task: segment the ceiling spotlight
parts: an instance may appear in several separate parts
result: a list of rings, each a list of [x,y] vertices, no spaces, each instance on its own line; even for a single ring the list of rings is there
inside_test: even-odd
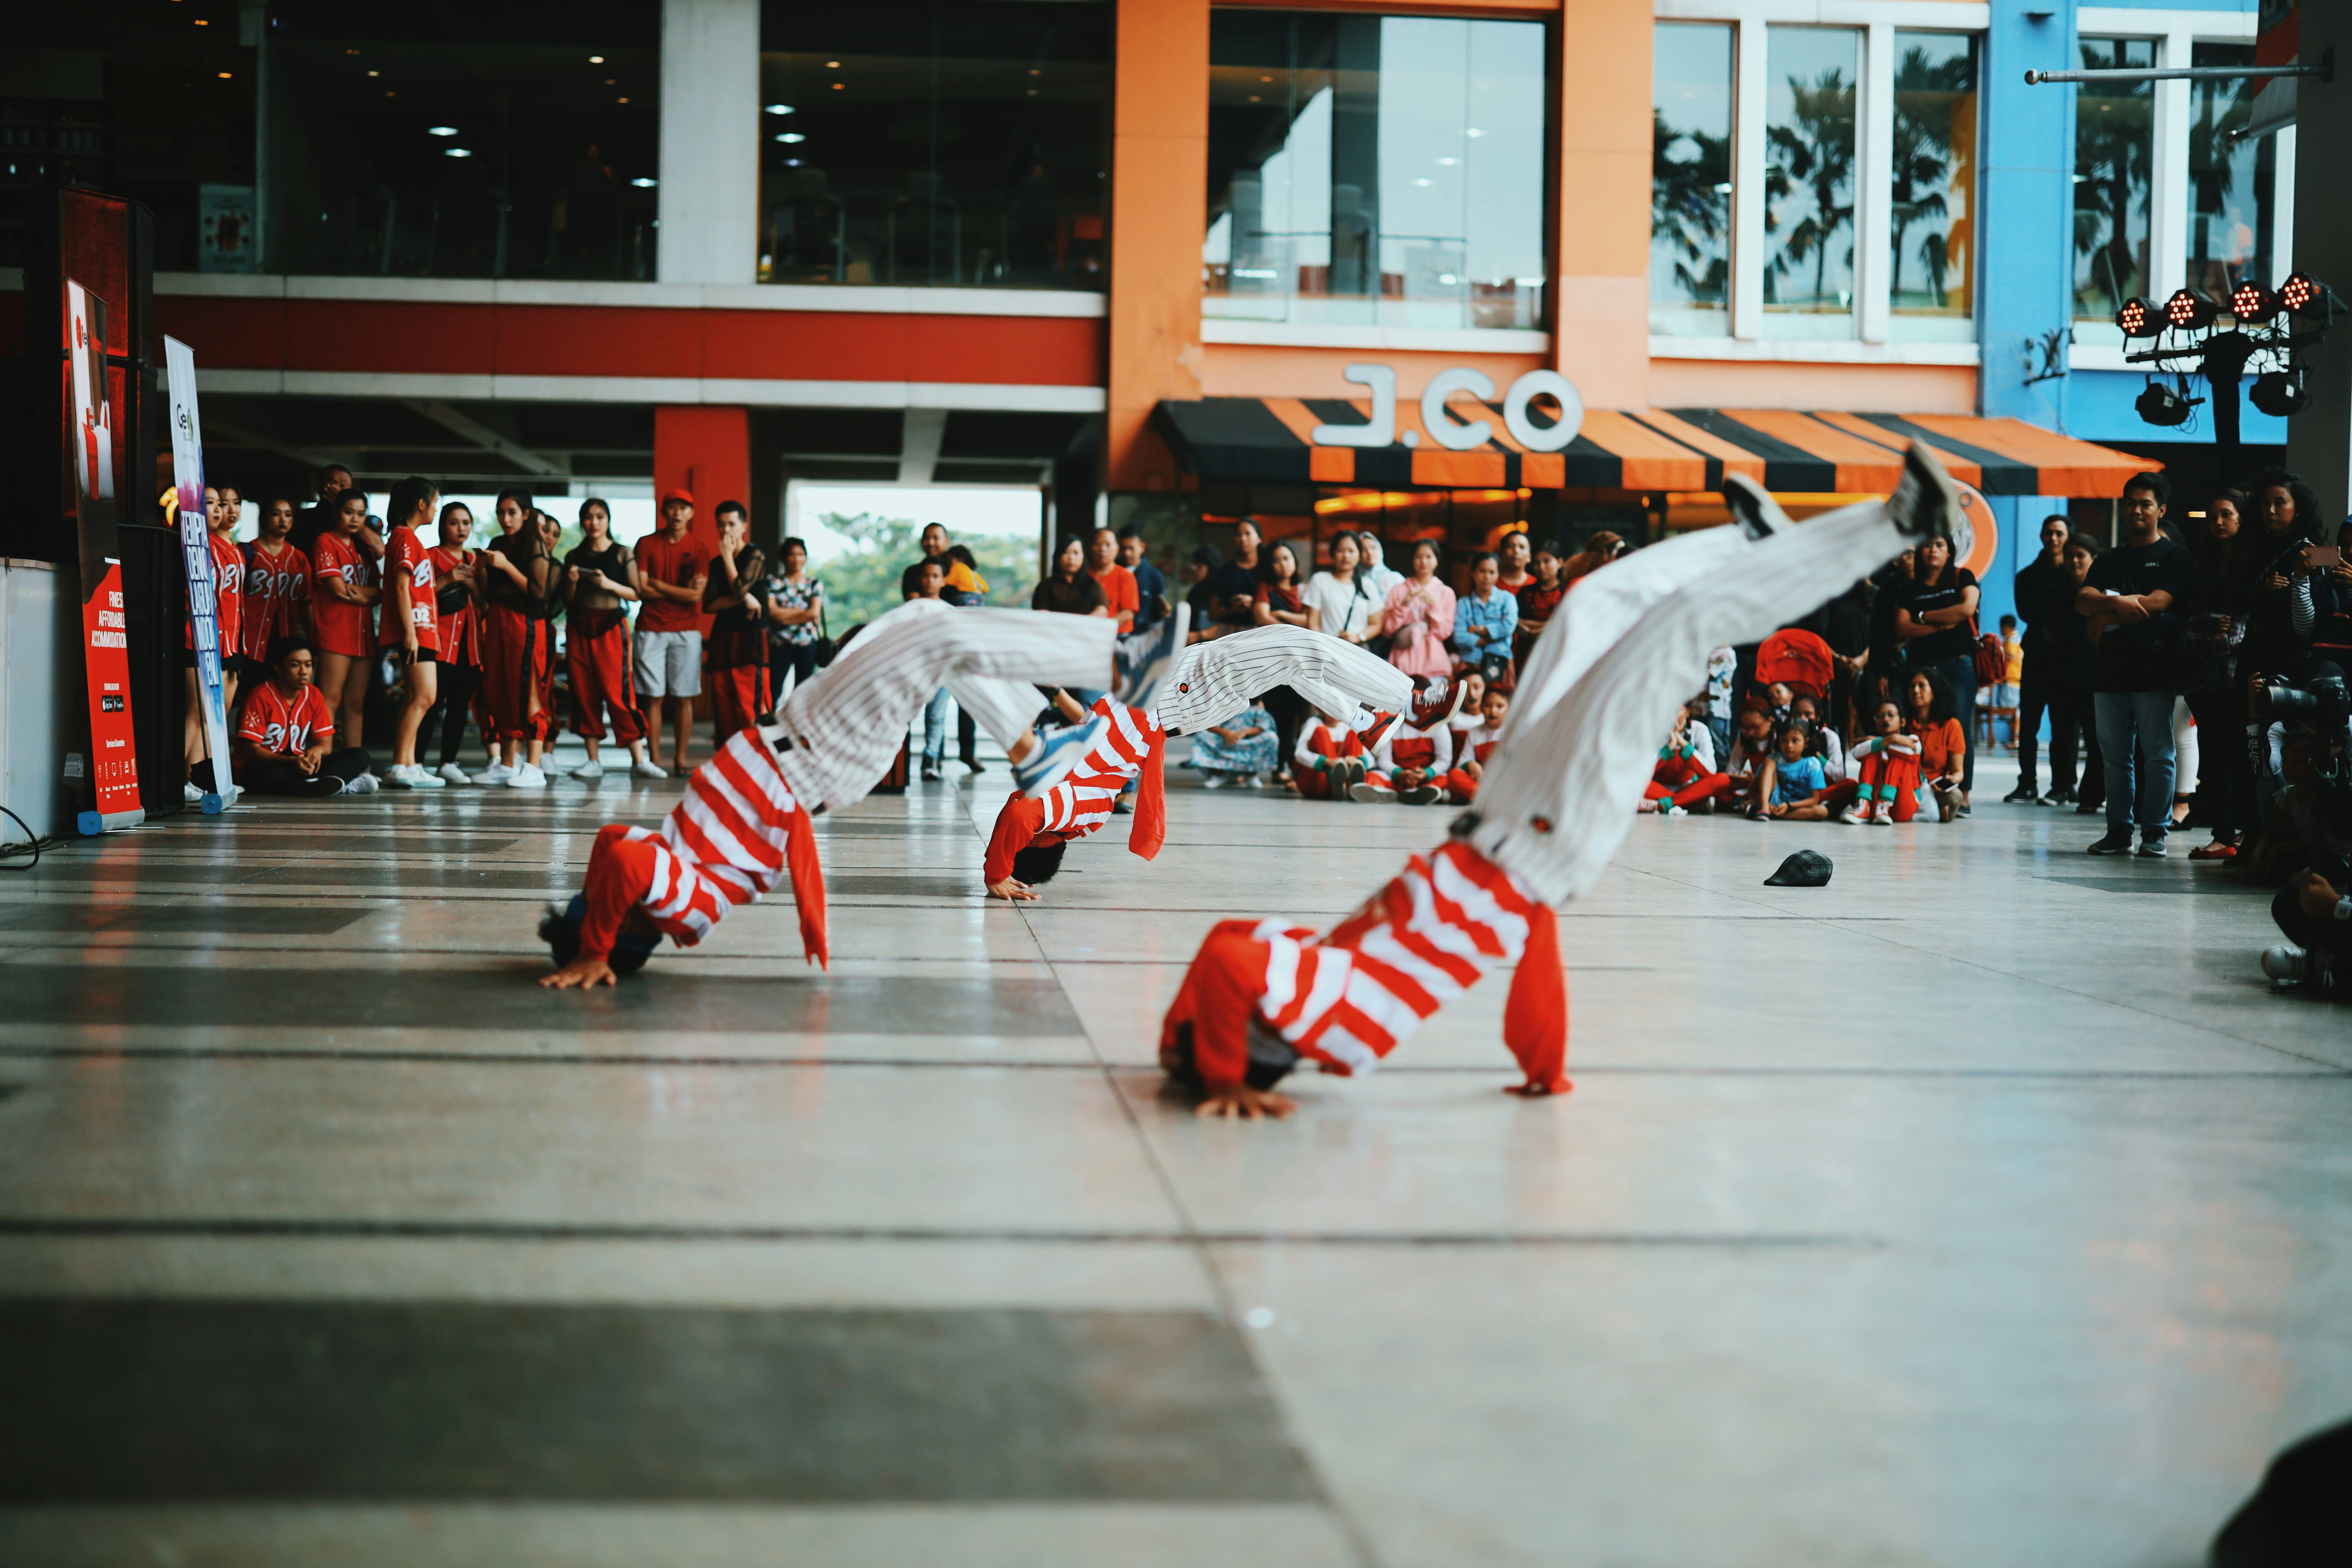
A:
[[[2328,291],[2325,285],[2298,271],[2292,274],[2281,287],[2280,299],[2284,309],[2297,314],[2316,316],[2323,313]]]
[[[642,189],[648,189],[656,188],[657,181],[654,178],[641,176],[630,180],[632,187]]]
[[[2185,287],[2177,290],[2165,303],[2163,313],[2166,323],[2176,329],[2200,330],[2210,326],[2218,315],[2218,305],[2211,298],[2196,289]]]
[[[841,65],[841,61],[837,60],[830,60],[825,63],[825,68],[830,69],[840,68]]]
[[[2230,294],[2230,313],[2241,323],[2269,321],[2281,309],[2281,298],[2255,279],[2250,278],[2240,282]]]
[[[792,132],[786,132],[776,135],[774,139],[778,143],[795,144],[804,142],[805,137],[803,133]]]
[[[445,125],[428,128],[427,134],[437,137],[451,137],[459,134],[458,128]]]
[[[596,64],[605,64],[605,57],[599,55],[588,56],[588,63]]]
[[[450,147],[445,149],[445,156],[462,159],[473,156],[472,152],[468,149],[461,147]]]
[[[2135,406],[2140,417],[2147,424],[2170,426],[2186,423],[2194,404],[2172,387],[2152,380],[2136,400]]]
[[[794,112],[794,106],[782,103],[772,103],[765,106],[764,112],[775,116],[788,115]]]
[[[2126,339],[2155,337],[2161,331],[2162,323],[2154,308],[2144,299],[2135,297],[2126,300],[2117,312],[2116,322]]]
[[[2302,411],[2311,402],[2308,393],[2292,373],[2273,371],[2263,374],[2254,380],[2248,398],[2260,412],[2276,417],[2288,417]]]

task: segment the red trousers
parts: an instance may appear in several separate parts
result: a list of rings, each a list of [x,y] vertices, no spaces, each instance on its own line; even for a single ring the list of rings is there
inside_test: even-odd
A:
[[[768,695],[768,670],[761,665],[707,670],[711,697],[714,728],[714,745],[723,745],[738,731],[754,726],[759,717],[772,707]]]
[[[491,719],[488,732],[499,741],[545,740],[552,733],[551,627],[549,624],[502,605],[487,605],[483,625],[483,679],[480,690]],[[530,712],[530,695],[537,693],[537,713]]]
[[[1917,791],[1920,782],[1920,761],[1916,754],[1887,752],[1872,753],[1862,762],[1857,776],[1860,784],[1878,798],[1885,799],[1887,788],[1893,788],[1893,819],[1898,822],[1910,822],[1918,811]],[[1875,804],[1866,798],[1864,804]]]
[[[1459,766],[1449,771],[1439,783],[1446,789],[1448,801],[1454,804],[1470,804],[1475,800],[1479,782]]]
[[[634,744],[645,738],[645,724],[635,707],[627,625],[622,620],[599,635],[586,636],[575,626],[567,643],[566,660],[571,695],[571,729],[581,737],[602,741],[606,733],[601,712],[610,711],[614,737],[624,744]]]
[[[1663,758],[1654,767],[1653,780],[1644,789],[1645,799],[1671,799],[1676,805],[1685,808],[1702,800],[1716,798],[1727,790],[1731,782],[1727,775],[1705,770],[1693,757]]]

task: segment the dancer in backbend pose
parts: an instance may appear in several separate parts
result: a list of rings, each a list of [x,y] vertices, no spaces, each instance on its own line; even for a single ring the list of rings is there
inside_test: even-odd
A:
[[[860,801],[884,775],[916,715],[941,685],[1005,748],[1021,791],[1043,796],[1078,763],[1109,727],[1103,717],[1042,739],[1027,724],[1037,705],[1034,683],[1098,688],[1112,682],[1115,629],[1107,619],[989,609],[952,609],[938,600],[914,600],[863,626],[820,679],[796,687],[772,723],[741,731],[691,777],[685,799],[657,831],[611,824],[598,833],[582,893],[540,925],[559,968],[540,982],[556,988],[614,984],[616,973],[639,968],[665,933],[681,946],[698,943],[733,905],[757,900],[790,872],[807,958],[828,963],[822,875],[811,832],[810,815]],[[1181,645],[1164,638],[1120,695],[1148,704]]]
[[[1303,1057],[1341,1074],[1372,1069],[1420,1024],[1498,964],[1516,964],[1504,1036],[1525,1077],[1513,1091],[1531,1097],[1566,1091],[1567,1008],[1552,909],[1590,887],[1624,837],[1651,772],[1656,736],[1701,679],[1712,647],[1756,640],[1805,613],[1906,542],[1947,526],[1958,503],[1948,477],[1916,446],[1895,495],[1789,527],[1760,492],[1734,489],[1734,508],[1748,527],[1660,547],[1591,574],[1562,605],[1520,677],[1520,703],[1483,773],[1475,809],[1456,819],[1451,838],[1407,868],[1354,914],[1324,935],[1274,921],[1224,921],[1211,930],[1164,1021],[1160,1050],[1163,1069],[1201,1094],[1201,1115],[1286,1117],[1297,1107],[1273,1088]],[[1630,584],[1611,584],[1612,574],[1657,555]],[[1590,607],[1599,626],[1581,635],[1575,625]]]

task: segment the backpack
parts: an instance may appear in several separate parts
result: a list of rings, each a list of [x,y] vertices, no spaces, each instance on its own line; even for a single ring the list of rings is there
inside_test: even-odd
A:
[[[2005,682],[2008,664],[2006,647],[1998,636],[1987,633],[1978,639],[1974,658],[1976,679],[1979,686],[1992,686]]]

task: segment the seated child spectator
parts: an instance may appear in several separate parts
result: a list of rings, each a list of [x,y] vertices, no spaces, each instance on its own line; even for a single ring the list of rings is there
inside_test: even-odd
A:
[[[1675,816],[1695,811],[1713,812],[1717,797],[1724,793],[1731,782],[1726,774],[1717,772],[1713,736],[1705,720],[1710,699],[1704,693],[1687,702],[1676,718],[1675,729],[1658,753],[1658,761],[1637,812]]]
[[[1264,788],[1265,777],[1278,765],[1277,742],[1271,715],[1261,704],[1254,702],[1242,712],[1195,735],[1189,764],[1202,774],[1204,787],[1214,789],[1232,784],[1249,788]]]
[[[331,750],[335,721],[314,681],[314,655],[307,641],[289,637],[271,646],[268,679],[257,685],[247,696],[233,747],[233,765],[237,783],[253,793],[309,798],[376,793],[368,753],[357,747]]]
[[[1771,818],[1791,820],[1826,820],[1830,815],[1829,785],[1822,758],[1811,752],[1812,734],[1804,721],[1793,719],[1779,731],[1774,752],[1767,760],[1758,790],[1766,802],[1764,814]]]
[[[1297,793],[1306,799],[1343,802],[1352,799],[1349,790],[1365,777],[1370,760],[1360,732],[1345,722],[1318,710],[1313,721],[1303,727],[1293,757],[1293,779]]]
[[[1916,813],[1921,744],[1919,739],[1903,729],[1901,711],[1892,700],[1880,702],[1874,710],[1874,734],[1857,742],[1848,757],[1856,766],[1859,795],[1843,819],[1851,824],[1890,825],[1910,821]]]
[[[1772,719],[1759,700],[1751,698],[1738,715],[1738,729],[1730,753],[1720,768],[1727,779],[1717,797],[1729,803],[1734,810],[1751,816],[1761,815],[1762,801],[1757,792],[1757,783],[1771,755],[1774,730]]]
[[[1764,692],[1765,706],[1776,731],[1787,723],[1792,715],[1796,693],[1787,683],[1775,681],[1766,686]]]
[[[1477,782],[1483,775],[1486,763],[1500,740],[1508,714],[1513,694],[1497,689],[1485,692],[1476,723],[1465,726],[1462,721],[1468,715],[1468,703],[1465,698],[1465,713],[1454,720],[1454,733],[1455,764],[1449,775],[1449,797],[1456,804],[1468,804],[1475,799]]]
[[[1813,738],[1809,749],[1811,754],[1822,759],[1827,778],[1833,784],[1846,781],[1849,773],[1848,761],[1844,746],[1838,731],[1822,722],[1819,701],[1810,695],[1801,694],[1792,699],[1791,717],[1809,724]]]
[[[2347,838],[2326,818],[2326,798],[2316,773],[2311,742],[2301,734],[2292,734],[2281,744],[2280,765],[2285,783],[2273,796],[2273,812],[2240,860],[2248,879],[2261,886],[2276,886],[2315,862],[2346,858]]]
[[[1465,696],[1463,685],[1433,680],[1411,712],[1389,727],[1379,741],[1366,779],[1351,787],[1351,797],[1362,803],[1391,803],[1418,805],[1437,805],[1444,799],[1454,759],[1454,734],[1450,721]]]
[[[1906,685],[1906,729],[1921,740],[1920,773],[1935,795],[1939,822],[1952,821],[1963,774],[1967,737],[1955,712],[1953,699],[1941,678],[1932,670],[1921,669],[1913,671]]]

